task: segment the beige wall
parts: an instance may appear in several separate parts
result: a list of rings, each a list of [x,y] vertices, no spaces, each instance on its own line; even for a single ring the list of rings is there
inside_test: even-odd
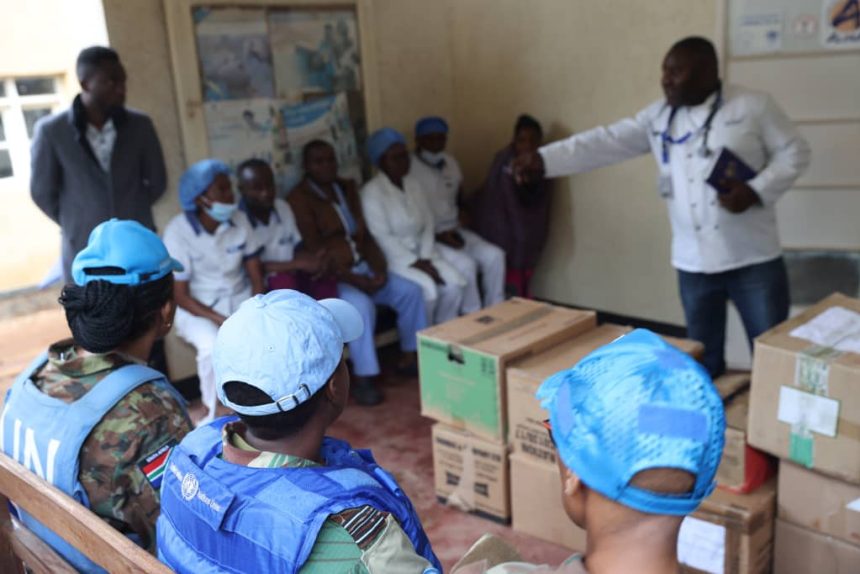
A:
[[[515,117],[524,111],[542,120],[550,140],[631,114],[659,96],[659,65],[669,43],[687,34],[715,35],[718,0],[674,0],[662,2],[632,2],[625,0],[595,2],[498,0],[373,0],[379,77],[384,79],[379,88],[383,121],[408,132],[417,116],[430,112],[446,115],[452,120],[452,150],[462,162],[469,191],[480,185],[494,153],[509,141]],[[683,324],[674,273],[669,263],[670,231],[664,206],[656,194],[654,160],[646,158],[593,173],[557,180],[550,241],[537,272],[535,294],[549,299]]]
[[[62,75],[64,79],[61,88],[64,107],[78,91],[74,68],[76,57],[82,47],[106,43],[106,33],[100,0],[42,0],[36,1],[0,0],[0,79],[11,77],[49,75]],[[3,252],[0,292],[33,286],[41,281],[59,258],[59,227],[41,213],[29,198],[29,174],[17,169],[15,177],[0,180],[0,191],[5,201],[0,217],[0,248]]]
[[[103,0],[104,12],[111,46],[120,53],[128,74],[128,86],[127,105],[144,111],[152,118],[160,139],[168,172],[168,191],[154,207],[156,223],[161,230],[172,215],[178,212],[177,183],[185,164],[178,118],[176,94],[170,60],[170,51],[161,0]]]
[[[370,0],[374,53],[364,55],[375,60],[381,82],[376,88],[382,122],[409,132],[416,117],[430,112],[448,116],[452,121],[452,149],[463,165],[469,190],[480,184],[494,152],[508,141],[515,116],[526,111],[542,120],[552,139],[633,113],[659,96],[658,75],[662,55],[673,40],[688,34],[714,35],[718,0],[668,0],[661,2],[538,0]],[[665,209],[655,193],[655,170],[652,159],[647,158],[557,182],[551,239],[537,274],[536,295],[555,300],[677,323],[683,322],[669,255],[669,230]],[[122,53],[131,77],[129,102],[153,115],[167,155],[171,181],[170,194],[157,208],[160,223],[176,210],[175,186],[183,161],[161,0],[103,0],[111,43]]]

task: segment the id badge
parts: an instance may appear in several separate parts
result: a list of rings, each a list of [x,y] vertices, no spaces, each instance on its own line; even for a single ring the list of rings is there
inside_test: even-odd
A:
[[[661,198],[666,199],[673,199],[674,193],[671,171],[667,173],[661,173],[658,180],[658,191]]]

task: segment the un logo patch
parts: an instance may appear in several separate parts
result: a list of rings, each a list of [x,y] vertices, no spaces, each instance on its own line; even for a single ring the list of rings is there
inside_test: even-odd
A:
[[[181,493],[183,498],[187,501],[192,500],[197,494],[199,489],[199,485],[195,475],[191,473],[186,473],[181,484]]]

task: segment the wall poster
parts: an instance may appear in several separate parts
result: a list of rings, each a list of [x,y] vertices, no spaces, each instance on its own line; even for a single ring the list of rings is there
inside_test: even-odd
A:
[[[322,139],[332,144],[336,150],[341,176],[354,179],[359,183],[370,172],[362,150],[366,129],[357,20],[354,11],[345,9],[215,8],[198,7],[193,12],[206,128],[210,155],[223,160],[233,167],[251,157],[263,159],[270,163],[275,173],[279,196],[284,197],[302,177],[301,150],[312,139]]]

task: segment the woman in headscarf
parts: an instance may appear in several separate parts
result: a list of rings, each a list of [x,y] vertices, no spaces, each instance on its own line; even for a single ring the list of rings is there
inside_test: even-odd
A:
[[[171,255],[183,265],[184,270],[177,273],[174,290],[178,309],[176,315],[177,334],[196,348],[198,373],[202,401],[207,410],[207,415],[200,424],[213,420],[216,413],[217,401],[214,370],[211,356],[218,328],[238,307],[244,300],[264,291],[263,267],[259,257],[260,248],[245,226],[233,222],[239,203],[232,187],[229,167],[218,159],[206,159],[193,164],[180,178],[179,200],[183,211],[170,221],[164,232],[164,241]]]
[[[531,116],[521,114],[516,123],[513,141],[496,155],[484,186],[474,199],[472,205],[473,226],[482,237],[503,249],[506,255],[506,284],[519,296],[531,298],[530,282],[548,235],[551,193],[549,183],[545,178],[528,185],[519,185],[515,182],[511,168],[512,160],[521,154],[537,150],[541,143],[543,134],[541,125]]]

